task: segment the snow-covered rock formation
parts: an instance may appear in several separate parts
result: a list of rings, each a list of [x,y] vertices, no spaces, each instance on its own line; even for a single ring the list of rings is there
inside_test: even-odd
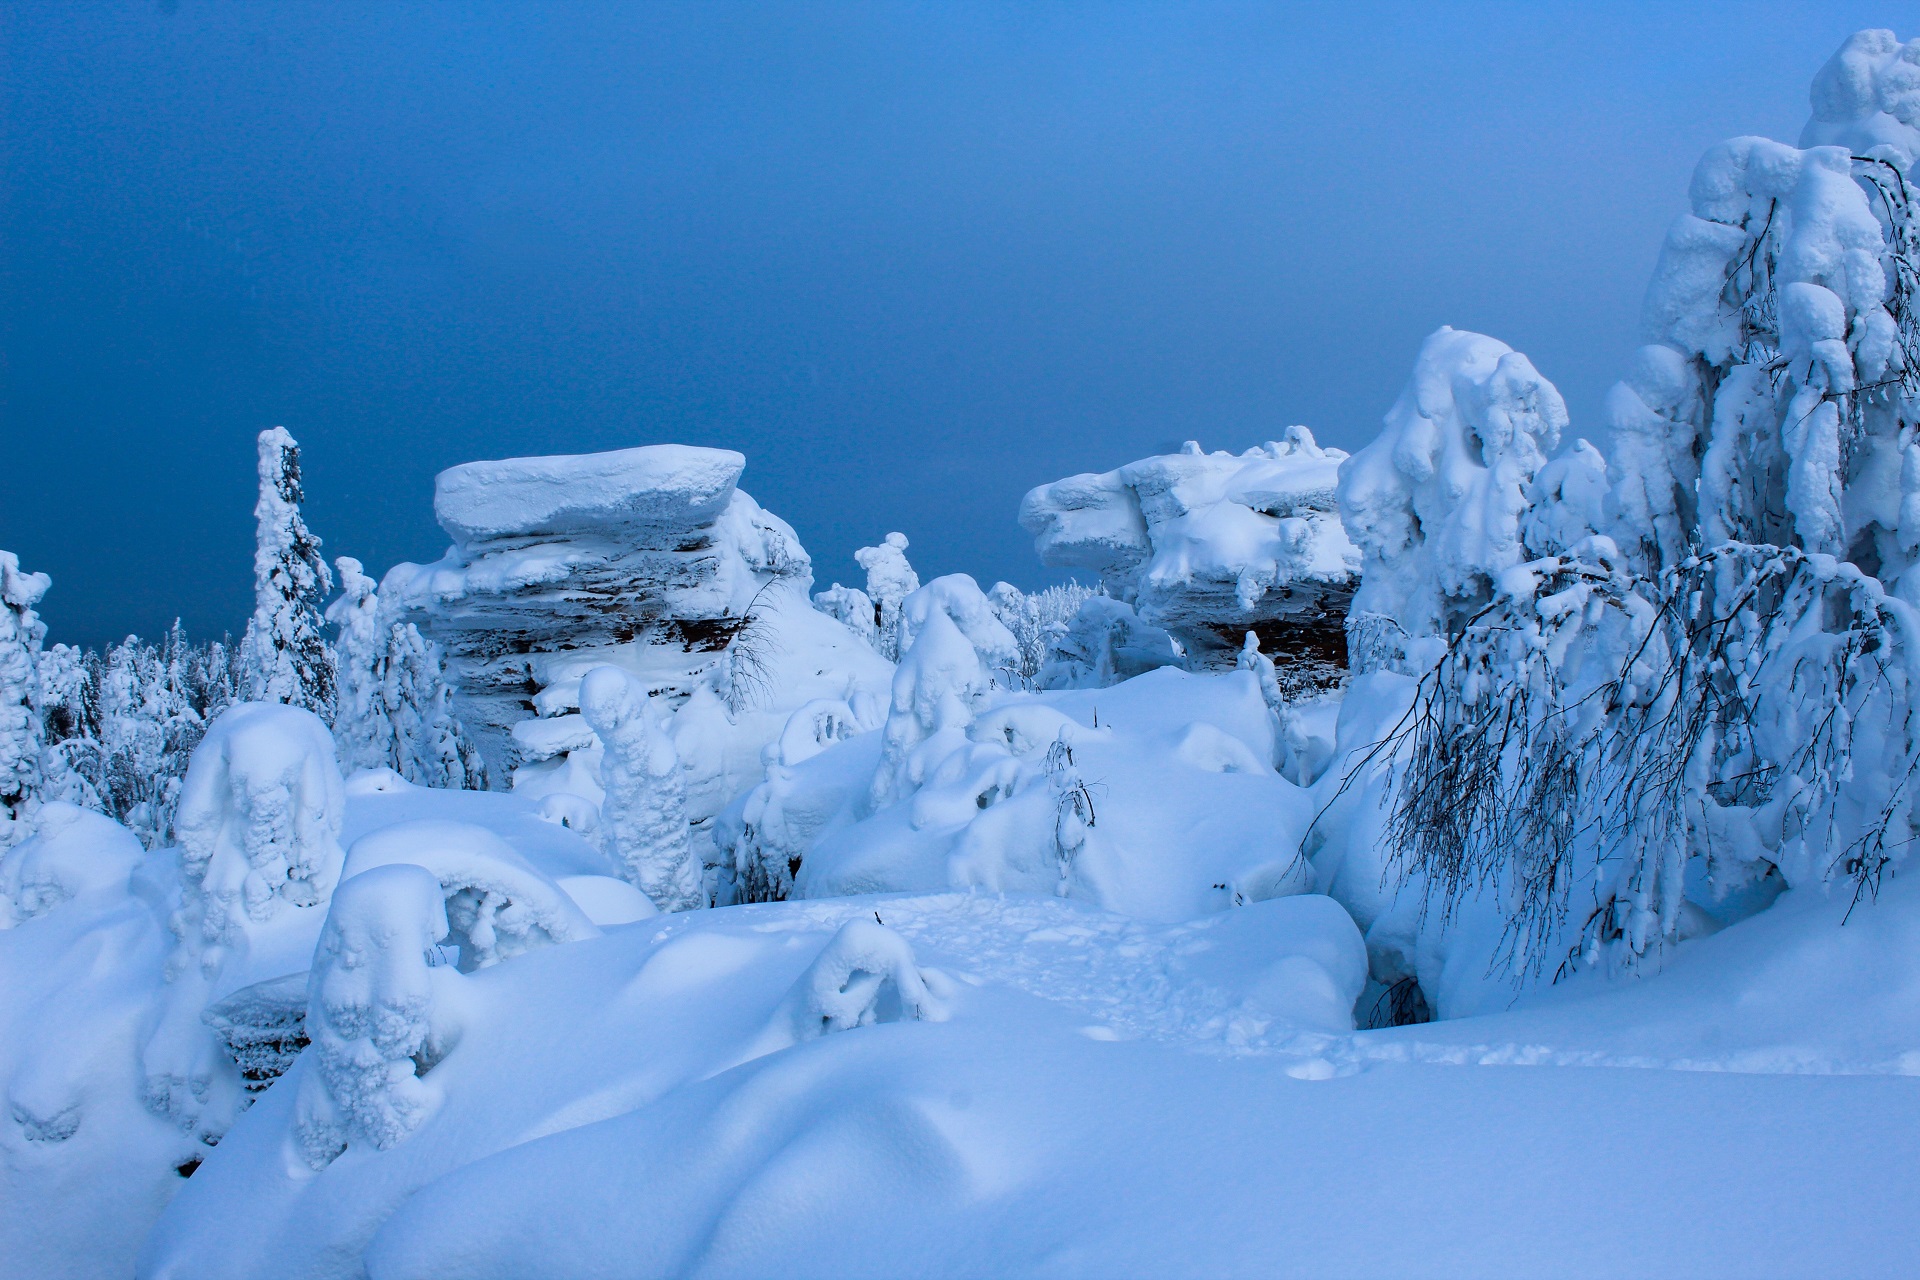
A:
[[[1134,605],[1140,619],[1176,634],[1197,667],[1230,667],[1249,629],[1260,635],[1263,648],[1293,658],[1344,666],[1343,618],[1356,583],[1361,557],[1342,529],[1334,498],[1337,471],[1346,453],[1318,446],[1307,428],[1295,426],[1280,440],[1239,454],[1205,453],[1192,441],[1178,454],[1143,459],[1113,471],[1073,476],[1032,490],[1021,503],[1020,520],[1045,564],[1097,573],[1111,594]]]
[[[473,462],[451,468],[436,478],[435,516],[454,542],[440,562],[398,565],[384,577],[380,595],[415,620],[444,648],[459,717],[479,742],[497,786],[520,764],[561,756],[586,730],[515,736],[517,723],[577,708],[577,682],[587,669],[620,657],[652,683],[684,692],[716,666],[762,588],[783,581],[804,592],[811,581],[810,561],[790,527],[735,488],[746,459],[735,451],[657,444],[597,454]],[[536,705],[536,695],[554,689],[547,706]]]

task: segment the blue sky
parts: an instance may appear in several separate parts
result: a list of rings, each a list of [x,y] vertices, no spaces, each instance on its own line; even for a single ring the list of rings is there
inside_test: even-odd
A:
[[[1854,28],[1895,25],[1904,10],[1889,4],[1326,5],[648,5],[215,2],[84,5],[17,0],[0,18],[0,544],[56,579],[43,610],[55,639],[94,643],[182,618],[196,635],[241,629],[249,606],[253,435],[283,424],[305,445],[309,520],[328,551],[385,566],[441,553],[429,503],[434,472],[469,458],[586,451],[668,440],[735,447],[749,456],[744,488],[796,526],[825,582],[859,580],[851,550],[899,528],[922,575],[959,571],[1031,585],[1049,580],[1013,517],[1025,489],[1075,471],[1105,469],[1188,438],[1238,451],[1304,421],[1327,443],[1363,445],[1400,388],[1422,336],[1442,323],[1490,332],[1524,351],[1567,394],[1577,433],[1600,437],[1600,401],[1635,343],[1639,297],[1696,157],[1715,140],[1747,132],[1797,141],[1811,75]]]

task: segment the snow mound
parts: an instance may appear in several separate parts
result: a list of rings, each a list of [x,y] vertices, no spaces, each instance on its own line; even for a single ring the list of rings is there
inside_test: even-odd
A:
[[[125,891],[130,874],[145,854],[133,833],[103,815],[58,801],[45,803],[34,814],[35,835],[0,856],[0,928],[9,928],[44,914],[79,896]]]
[[[343,875],[352,878],[380,866],[413,864],[430,872],[443,889],[447,925],[459,950],[458,968],[463,972],[487,967],[537,947],[597,936],[600,931],[561,886],[524,860],[506,841],[484,827],[468,823],[416,819],[384,827],[359,839],[348,852]]]

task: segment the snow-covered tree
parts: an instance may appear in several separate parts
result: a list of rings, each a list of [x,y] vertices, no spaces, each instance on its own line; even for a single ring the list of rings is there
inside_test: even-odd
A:
[[[1055,642],[1062,636],[1083,603],[1098,592],[1075,582],[1026,593],[1006,582],[997,582],[986,594],[995,615],[1015,638],[1017,658],[1005,674],[1012,686],[1030,690],[1040,687],[1040,677]]]
[[[0,848],[10,847],[30,834],[28,820],[39,795],[42,779],[43,735],[39,660],[46,630],[34,610],[51,583],[46,573],[22,573],[15,553],[0,551]]]
[[[321,602],[331,587],[331,574],[320,552],[320,540],[307,530],[298,508],[303,499],[298,445],[283,427],[261,432],[258,442],[259,497],[256,505],[255,608],[240,646],[247,699],[300,706],[330,718],[334,696],[332,660],[322,630]]]
[[[480,753],[451,708],[441,651],[410,622],[389,624],[386,651],[380,670],[379,703],[391,727],[392,767],[416,785],[450,789],[485,790],[488,784],[486,769]]]
[[[876,811],[911,795],[924,779],[919,772],[929,757],[938,760],[940,753],[923,751],[924,744],[937,737],[963,742],[978,701],[996,686],[996,675],[1017,662],[1017,644],[971,576],[961,574],[938,577],[901,602],[897,627],[901,657],[893,681],[881,760],[873,778],[868,799],[869,811]]]
[[[451,709],[440,652],[412,623],[385,620],[375,581],[364,573],[360,561],[343,556],[336,561],[343,593],[326,610],[326,620],[337,629],[332,652],[335,678],[334,731],[344,769],[391,768],[416,785],[454,789],[486,789],[485,763]]]
[[[605,792],[599,828],[608,852],[626,870],[627,878],[663,911],[680,911],[705,906],[700,864],[692,848],[686,806],[685,783],[673,742],[657,721],[658,713],[645,687],[621,669],[605,665],[589,671],[581,682],[580,705],[583,714],[604,748],[600,779]]]
[[[363,572],[361,562],[350,557],[339,557],[335,562],[342,594],[326,608],[325,620],[334,626],[335,703],[332,726],[343,770],[395,767],[393,723],[386,712],[382,686],[388,643],[388,630],[381,625],[376,581]]]
[[[874,602],[864,591],[835,582],[829,589],[815,594],[813,600],[816,608],[839,621],[878,651],[879,646],[878,615]]]
[[[377,865],[343,882],[334,895],[309,976],[309,996],[305,1026],[312,1041],[312,1071],[303,1078],[295,1103],[295,1128],[302,1156],[313,1169],[324,1169],[350,1145],[359,1144],[381,1151],[391,1147],[416,1129],[437,1100],[437,1089],[421,1079],[448,1052],[456,1027],[445,995],[464,980],[449,966],[433,966],[427,958],[450,931],[442,887],[433,874],[417,865]]]
[[[904,534],[892,531],[877,546],[862,548],[855,552],[855,559],[867,573],[866,595],[873,603],[876,613],[877,648],[881,655],[891,661],[897,661],[905,646],[900,639],[901,606],[905,598],[920,588],[920,580],[905,556],[908,540]]]
[[[1692,208],[1671,229],[1646,298],[1647,345],[1609,401],[1616,453],[1601,497],[1592,456],[1510,477],[1487,504],[1473,485],[1449,485],[1461,498],[1417,511],[1386,498],[1405,447],[1385,440],[1342,472],[1342,507],[1370,562],[1356,605],[1438,645],[1404,667],[1422,680],[1415,708],[1384,747],[1408,752],[1389,835],[1404,870],[1432,884],[1448,913],[1492,884],[1508,921],[1507,944],[1533,968],[1580,959],[1636,966],[1656,959],[1689,919],[1689,884],[1764,902],[1766,886],[1844,883],[1867,895],[1920,834],[1913,798],[1920,773],[1920,615],[1920,439],[1920,229],[1910,177],[1920,133],[1885,104],[1900,103],[1919,49],[1873,31],[1851,39],[1815,82],[1815,121],[1803,149],[1746,137],[1711,148],[1693,175]],[[1447,527],[1467,528],[1490,555],[1417,560]]]

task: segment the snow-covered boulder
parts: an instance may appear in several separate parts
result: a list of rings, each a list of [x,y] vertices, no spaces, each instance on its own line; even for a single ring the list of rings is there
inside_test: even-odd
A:
[[[1298,658],[1344,666],[1343,617],[1359,571],[1359,553],[1345,535],[1333,496],[1344,451],[1319,447],[1306,427],[1290,427],[1285,438],[1239,454],[1203,453],[1193,441],[1179,454],[1146,458],[1107,473],[1077,475],[1032,490],[1023,501],[1019,518],[1045,564],[1097,573],[1112,594],[1133,604],[1141,620],[1174,632],[1200,666],[1229,666],[1248,629],[1260,632],[1265,647]]]

